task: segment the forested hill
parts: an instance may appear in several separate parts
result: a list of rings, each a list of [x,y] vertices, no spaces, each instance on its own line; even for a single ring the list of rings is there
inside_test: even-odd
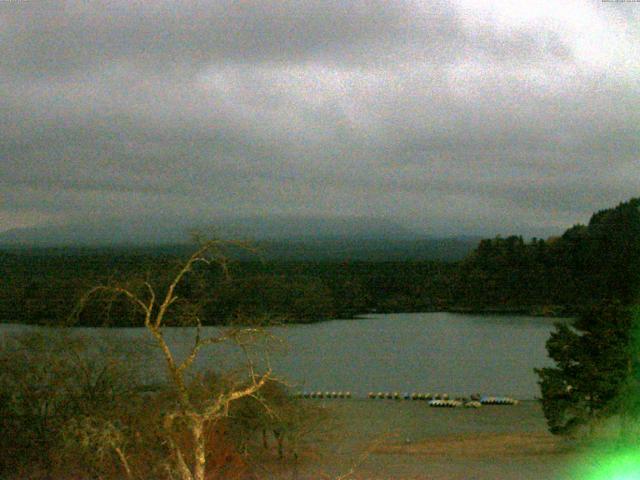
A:
[[[250,242],[258,253],[252,253],[240,250],[231,253],[236,261],[254,261],[258,258],[274,262],[328,262],[359,261],[372,262],[395,261],[457,261],[463,259],[475,248],[482,237],[475,236],[462,237],[394,239],[346,237],[340,238],[317,238],[303,239],[258,240]],[[46,246],[3,243],[0,237],[0,254],[18,254],[22,256],[35,258],[52,257],[138,257],[143,256],[166,257],[184,257],[189,255],[193,248],[192,244],[178,243],[153,245],[133,244],[117,244],[109,246],[72,245],[68,246]]]
[[[635,300],[640,289],[640,199],[633,199],[616,207],[594,213],[588,225],[574,225],[559,237],[526,241],[520,236],[480,240],[473,251],[460,261],[417,259],[391,255],[389,245],[379,244],[374,257],[366,257],[356,244],[334,244],[332,255],[313,259],[296,257],[295,244],[289,246],[290,256],[287,260],[267,257],[265,261],[247,261],[246,256],[231,264],[231,279],[224,278],[215,267],[200,266],[196,277],[182,286],[180,297],[200,300],[202,318],[205,323],[214,324],[265,316],[287,321],[313,321],[331,318],[345,318],[369,312],[449,311],[529,313],[547,315],[572,315],[580,306],[615,298],[627,304]],[[135,278],[152,278],[157,286],[163,285],[189,250],[183,247],[160,249],[131,249],[0,252],[0,322],[54,324],[63,321],[86,289],[101,282]],[[101,298],[88,307],[81,320],[84,325],[136,325],[140,319],[123,299]]]
[[[526,244],[521,237],[515,236],[482,240],[475,251],[462,262],[457,270],[452,305],[474,310],[496,308],[511,309],[536,306],[551,309],[571,310],[575,307],[608,299],[617,299],[625,303],[634,302],[640,292],[640,198],[635,198],[616,207],[600,211],[592,215],[588,225],[576,225],[566,230],[562,236],[545,240],[536,238]]]

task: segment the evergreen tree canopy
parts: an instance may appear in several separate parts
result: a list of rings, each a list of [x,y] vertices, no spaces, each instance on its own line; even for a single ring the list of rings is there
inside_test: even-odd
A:
[[[593,214],[588,225],[576,225],[566,230],[561,237],[544,240],[535,239],[527,243],[520,236],[500,237],[482,240],[476,250],[461,263],[453,287],[453,304],[471,308],[499,307],[507,308],[553,305],[566,307],[565,311],[573,314],[583,305],[618,300],[624,304],[630,304],[636,301],[640,292],[640,198],[636,198]]]
[[[628,383],[632,367],[633,347],[632,323],[633,317],[630,310],[617,301],[586,308],[573,324],[558,323],[546,344],[549,355],[556,363],[556,367],[536,369],[541,389],[543,409],[550,431],[555,434],[568,434],[598,418],[610,416],[620,411],[621,403],[615,401]]]

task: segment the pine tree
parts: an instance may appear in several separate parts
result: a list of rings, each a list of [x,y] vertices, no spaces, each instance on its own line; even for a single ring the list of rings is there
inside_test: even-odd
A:
[[[633,367],[632,316],[630,310],[617,301],[587,307],[572,324],[557,323],[546,345],[550,358],[555,361],[556,367],[537,369],[542,397],[542,406],[550,431],[555,434],[572,434],[581,426],[593,425],[595,420],[622,412],[625,403],[618,400],[630,384]]]

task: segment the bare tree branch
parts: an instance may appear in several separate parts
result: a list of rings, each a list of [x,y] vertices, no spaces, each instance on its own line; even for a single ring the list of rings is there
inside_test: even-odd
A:
[[[203,339],[201,337],[201,328],[202,326],[199,317],[196,317],[197,324],[196,327],[196,335],[194,343],[189,354],[178,367],[179,371],[183,371],[190,367],[194,360],[195,360],[200,349],[206,346],[221,343],[228,341],[228,337],[225,335],[214,337],[210,337]]]
[[[204,480],[206,463],[205,436],[205,426],[213,423],[228,415],[230,404],[244,397],[251,396],[258,399],[257,393],[271,377],[271,368],[261,375],[256,374],[252,353],[249,348],[262,331],[256,328],[242,329],[238,328],[229,330],[222,335],[202,338],[202,324],[197,312],[186,310],[182,315],[196,320],[194,341],[187,355],[181,362],[177,362],[174,354],[164,336],[163,330],[168,309],[179,299],[176,290],[188,273],[192,271],[196,263],[202,262],[209,266],[214,261],[222,270],[225,278],[229,278],[228,260],[220,251],[221,246],[236,246],[248,250],[254,250],[246,242],[213,240],[205,242],[182,264],[177,273],[171,280],[163,296],[159,296],[148,279],[142,283],[148,292],[148,298],[144,299],[129,289],[119,285],[100,285],[89,290],[83,297],[73,315],[78,316],[90,298],[100,292],[109,292],[125,296],[144,313],[144,325],[162,352],[171,382],[177,390],[179,409],[165,416],[165,427],[168,445],[174,454],[175,473],[180,480]],[[202,405],[190,393],[185,376],[187,369],[192,366],[202,348],[211,345],[223,343],[232,340],[242,351],[246,359],[249,380],[249,384],[235,384]],[[174,424],[177,419],[185,420],[191,440],[192,451],[186,452],[170,436],[175,433]],[[124,469],[130,474],[126,464]],[[117,455],[125,453],[121,450]]]

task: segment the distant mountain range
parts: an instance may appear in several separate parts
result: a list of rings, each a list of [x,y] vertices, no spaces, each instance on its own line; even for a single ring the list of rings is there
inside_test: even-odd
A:
[[[183,250],[190,242],[190,232],[196,231],[207,237],[251,240],[258,245],[266,258],[285,260],[454,260],[462,258],[477,246],[480,237],[433,238],[420,235],[389,220],[358,217],[330,218],[326,217],[271,216],[267,217],[217,217],[210,222],[194,221],[189,219],[148,217],[135,219],[118,218],[89,220],[61,225],[51,225],[12,229],[0,233],[0,248],[12,250],[32,249],[73,250],[104,248],[150,249],[156,251],[174,249]]]
[[[112,218],[88,219],[67,224],[39,226],[13,229],[0,233],[0,244],[16,244],[46,246],[67,246],[148,245],[171,244],[189,242],[191,231],[198,231],[207,236],[226,238],[259,240],[360,239],[414,239],[419,238],[417,234],[395,223],[384,220],[359,217],[341,218],[286,216],[271,216],[269,217],[218,217],[206,222],[180,218],[145,217],[139,218]]]

